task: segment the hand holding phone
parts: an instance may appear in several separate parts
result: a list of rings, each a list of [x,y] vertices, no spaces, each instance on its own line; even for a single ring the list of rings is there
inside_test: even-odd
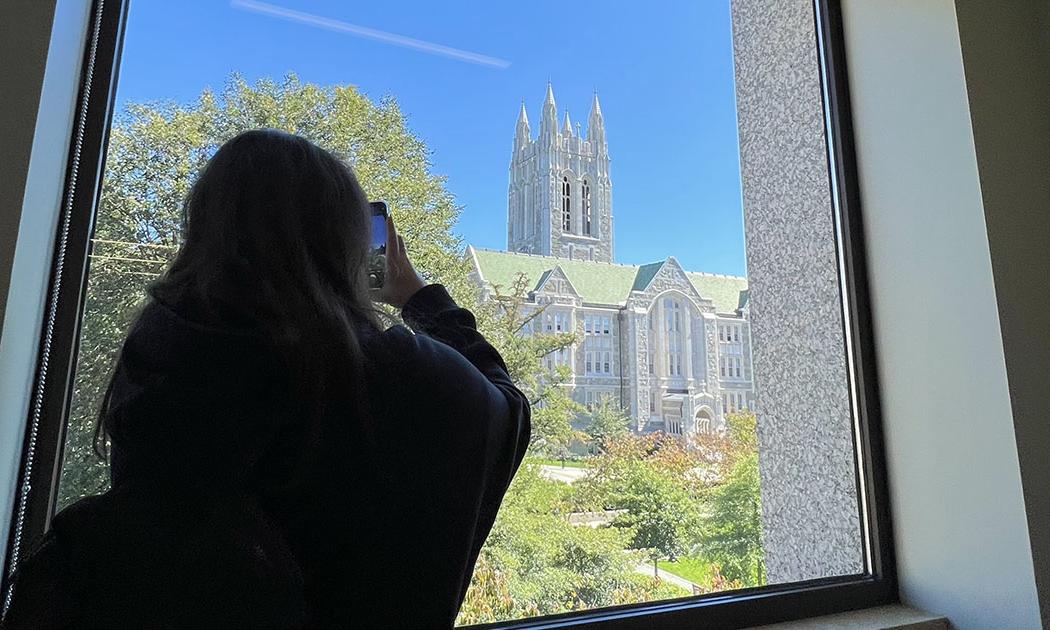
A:
[[[368,261],[368,281],[370,289],[378,289],[384,285],[386,272],[386,260],[388,233],[387,222],[389,215],[387,204],[382,201],[370,202],[371,216],[371,246]]]
[[[384,208],[382,234],[386,237],[383,246],[373,246],[373,250],[382,260],[383,266],[381,286],[373,287],[373,299],[400,308],[420,289],[427,285],[416,271],[409,258],[403,238],[398,234],[392,218],[385,210],[385,203]],[[374,223],[379,221],[373,218],[373,243],[377,232]],[[370,270],[369,277],[371,283],[372,276]]]

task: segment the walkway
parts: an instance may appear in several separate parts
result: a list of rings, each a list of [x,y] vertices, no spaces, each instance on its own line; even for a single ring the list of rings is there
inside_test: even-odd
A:
[[[558,481],[571,484],[587,475],[589,471],[585,468],[573,467],[563,467],[556,465],[542,465],[540,468],[540,474],[546,478],[554,481]]]
[[[657,577],[662,580],[676,585],[692,593],[697,592],[693,589],[699,585],[697,585],[686,579],[669,572],[663,569],[658,569],[656,573]],[[652,577],[654,574],[653,565],[650,563],[639,563],[636,567],[636,572],[642,574]]]

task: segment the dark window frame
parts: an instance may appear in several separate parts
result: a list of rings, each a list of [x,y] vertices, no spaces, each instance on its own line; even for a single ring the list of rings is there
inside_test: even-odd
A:
[[[828,142],[827,153],[842,271],[844,308],[848,309],[846,340],[855,359],[850,373],[856,393],[855,446],[858,487],[863,487],[858,505],[868,542],[865,555],[869,570],[862,574],[761,587],[653,603],[636,604],[472,627],[636,629],[659,628],[736,627],[773,623],[898,602],[896,568],[893,547],[863,232],[862,227],[840,0],[813,0]],[[3,575],[4,609],[9,595],[11,574],[33,539],[45,532],[54,513],[66,423],[71,399],[95,214],[101,187],[129,0],[94,0],[86,45],[64,193],[35,376]]]
[[[54,514],[65,434],[65,423],[71,402],[76,357],[79,347],[80,322],[83,311],[95,211],[100,194],[129,0],[93,0],[88,25],[60,213],[56,232],[36,369],[34,376],[10,530],[7,540],[1,585],[0,614],[5,613],[11,598],[10,580],[21,554],[29,549],[34,539],[45,532]]]

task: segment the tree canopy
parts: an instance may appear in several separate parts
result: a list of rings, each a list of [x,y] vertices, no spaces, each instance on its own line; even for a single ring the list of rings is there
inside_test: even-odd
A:
[[[395,99],[387,98],[375,103],[352,86],[321,87],[302,82],[293,73],[281,81],[263,80],[251,85],[235,74],[220,93],[205,91],[190,105],[167,102],[130,104],[116,116],[111,129],[101,197],[97,215],[78,365],[60,487],[59,505],[103,490],[108,483],[105,465],[91,452],[94,423],[104,389],[123,336],[143,300],[147,284],[160,273],[176,251],[181,235],[183,201],[196,175],[221,144],[241,132],[262,127],[279,129],[307,137],[350,163],[369,198],[388,200],[415,261],[431,280],[444,282],[459,299],[469,299],[473,293],[461,242],[452,230],[460,211],[443,178],[430,172],[429,152],[424,143],[409,130]]]
[[[612,396],[605,395],[599,398],[597,405],[591,413],[585,432],[597,450],[603,449],[606,442],[624,437],[630,430],[631,419],[629,415]]]
[[[711,515],[703,522],[700,546],[706,557],[718,563],[725,578],[748,584],[765,584],[765,569],[762,534],[760,483],[757,445],[756,416],[752,413],[727,414],[728,431],[727,436],[728,444],[723,462],[724,479],[708,491],[706,499]]]

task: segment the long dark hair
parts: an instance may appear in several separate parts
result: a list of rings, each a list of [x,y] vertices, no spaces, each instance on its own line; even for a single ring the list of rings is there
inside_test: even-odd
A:
[[[190,190],[183,207],[183,242],[171,266],[148,290],[151,298],[189,319],[211,326],[253,330],[270,344],[286,368],[292,389],[305,401],[307,414],[317,418],[324,414],[329,392],[362,393],[364,357],[360,335],[364,327],[379,328],[377,311],[370,300],[366,264],[371,238],[371,215],[367,199],[350,167],[331,153],[300,137],[272,129],[246,131],[227,141],[209,161]],[[95,449],[104,456],[107,412],[110,396],[108,391],[101,407]]]

